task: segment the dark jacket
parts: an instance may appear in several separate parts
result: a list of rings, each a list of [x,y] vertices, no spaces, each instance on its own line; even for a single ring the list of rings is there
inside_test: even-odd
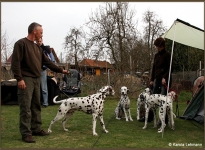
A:
[[[151,76],[151,81],[154,81],[156,79],[160,79],[165,78],[166,81],[168,81],[169,72],[170,64],[171,57],[171,53],[169,52],[164,49],[155,54],[154,59],[154,60]]]
[[[55,62],[55,60],[51,60],[51,55],[50,57],[51,53],[50,46],[45,46],[42,42],[42,45],[40,46],[43,50],[43,51],[49,59],[53,62]],[[44,70],[47,69],[47,68],[44,64],[42,69]]]
[[[15,43],[13,52],[12,57],[11,65],[11,69],[14,75],[14,78],[18,81],[22,80],[23,75],[24,76],[28,77],[32,77],[36,78],[41,76],[42,66],[45,65],[50,69],[53,71],[61,73],[63,72],[63,69],[57,66],[51,61],[49,59],[44,53],[41,47],[36,44],[32,41],[31,41],[26,38],[22,38]]]

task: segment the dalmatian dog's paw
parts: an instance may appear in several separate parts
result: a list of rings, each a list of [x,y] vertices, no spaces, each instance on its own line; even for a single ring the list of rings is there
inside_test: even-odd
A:
[[[133,121],[132,117],[131,119],[130,117],[130,121]]]
[[[121,118],[116,117],[117,120],[121,120]]]
[[[103,132],[108,133],[108,131],[106,130]]]
[[[97,133],[93,133],[93,136],[98,136],[98,134]]]
[[[67,132],[68,130],[69,129],[65,129],[63,130]]]
[[[173,125],[169,127],[173,130],[175,129],[175,126]]]
[[[162,130],[158,130],[158,133],[162,133]]]
[[[144,126],[143,129],[146,129],[148,127]]]
[[[165,129],[166,125],[167,124],[164,124],[164,128],[162,126],[158,129],[158,133],[161,133],[163,129]]]
[[[48,129],[48,133],[52,133],[52,130]]]

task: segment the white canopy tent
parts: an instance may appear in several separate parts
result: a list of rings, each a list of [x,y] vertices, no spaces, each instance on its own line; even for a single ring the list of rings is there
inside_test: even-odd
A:
[[[164,33],[162,37],[165,38],[175,41],[182,44],[196,48],[203,50],[204,50],[204,30],[198,28],[190,24],[179,19],[176,19],[170,29],[166,32]]]
[[[169,74],[168,81],[168,85],[167,92],[168,94],[170,78],[171,74],[171,67],[173,54],[174,44],[175,41],[182,44],[192,47],[197,48],[203,50],[204,50],[204,30],[198,28],[190,24],[179,19],[176,19],[173,24],[169,30],[162,35],[163,38],[165,38],[169,39],[173,41],[172,44],[172,48],[170,64]],[[162,129],[162,136],[163,138],[164,130],[164,129]],[[166,106],[166,103],[165,104]]]

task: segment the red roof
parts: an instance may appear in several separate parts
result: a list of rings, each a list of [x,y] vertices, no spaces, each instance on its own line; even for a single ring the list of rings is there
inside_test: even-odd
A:
[[[82,60],[79,64],[79,65],[92,67],[96,67],[99,68],[97,67],[102,68],[113,68],[113,67],[109,62],[105,61],[101,61],[88,59],[86,59]]]

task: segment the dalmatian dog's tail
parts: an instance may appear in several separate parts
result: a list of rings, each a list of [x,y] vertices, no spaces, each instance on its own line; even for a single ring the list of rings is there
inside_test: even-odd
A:
[[[174,118],[176,118],[176,117],[175,113],[172,112]]]
[[[56,100],[58,96],[55,96],[53,99],[53,101],[55,104],[62,103],[66,100],[64,100],[56,101]]]

